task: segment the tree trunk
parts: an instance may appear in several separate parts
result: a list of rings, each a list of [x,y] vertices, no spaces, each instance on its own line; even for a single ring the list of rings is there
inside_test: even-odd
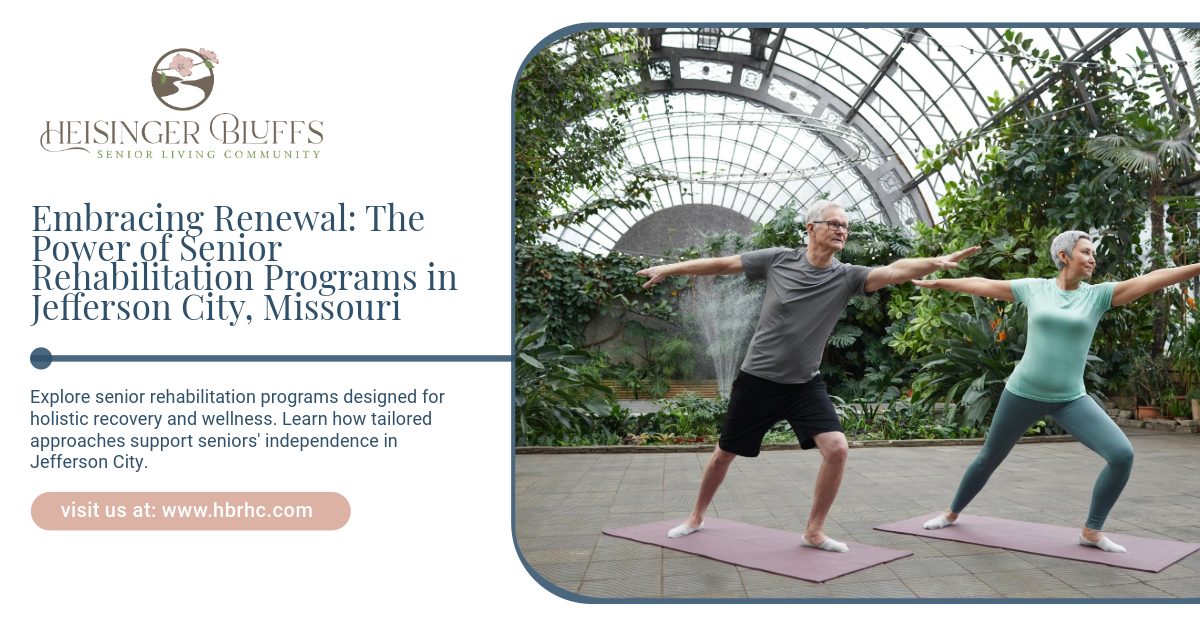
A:
[[[1151,231],[1152,239],[1151,270],[1156,270],[1164,267],[1165,248],[1164,212],[1162,203],[1156,199],[1164,194],[1162,180],[1156,175],[1152,180],[1151,189]],[[1153,358],[1162,355],[1165,343],[1167,314],[1165,306],[1164,290],[1160,289],[1152,293],[1153,320],[1152,327],[1153,337],[1150,354]]]

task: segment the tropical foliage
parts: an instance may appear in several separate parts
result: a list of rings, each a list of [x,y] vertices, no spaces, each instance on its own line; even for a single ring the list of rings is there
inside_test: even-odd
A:
[[[835,397],[837,411],[848,440],[900,440],[973,437],[978,435],[978,430],[955,427],[937,419],[932,410],[932,404],[914,403],[909,400],[897,400],[890,403],[873,403],[863,400],[846,403]]]
[[[587,354],[569,345],[555,345],[547,342],[545,317],[536,319],[516,333],[515,343],[516,365],[514,397],[516,405],[518,445],[541,444],[552,438],[597,427],[599,419],[609,416],[615,402],[611,389],[602,385],[593,377],[574,368],[588,361]]]
[[[650,197],[644,180],[634,177],[627,183],[620,183],[625,164],[622,149],[625,122],[632,116],[644,113],[646,98],[637,88],[638,73],[645,63],[641,39],[632,33],[609,29],[598,29],[575,32],[537,52],[522,70],[514,89],[515,177],[516,241],[528,244],[555,227],[581,222],[602,209],[644,207]],[[580,207],[571,204],[571,194],[579,189],[590,193],[594,199]]]
[[[1087,149],[1089,138],[1111,136],[1126,128],[1132,114],[1159,120],[1164,108],[1150,104],[1147,94],[1157,83],[1110,64],[1112,60],[1105,50],[1098,65],[1080,71],[1094,88],[1114,93],[1114,97],[1090,102],[1090,113],[1073,81],[1053,83],[1049,92],[1056,115],[1031,117],[1019,110],[987,137],[967,139],[957,146],[935,146],[918,166],[929,171],[952,162],[974,161],[976,173],[959,183],[949,182],[938,206],[943,222],[934,228],[917,225],[916,255],[923,256],[979,244],[982,251],[945,276],[978,276],[1002,280],[1024,277],[1052,277],[1058,272],[1049,254],[1049,242],[1061,231],[1073,229],[1099,234],[1094,283],[1125,279],[1145,273],[1140,228],[1149,213],[1152,178],[1119,167],[1106,157]],[[974,309],[969,296],[938,291],[929,293],[907,286],[894,290],[888,314],[897,321],[891,345],[900,355],[919,357],[935,352],[937,344],[953,333],[943,314],[969,312]],[[1111,310],[1101,319],[1092,348],[1102,360],[1099,375],[1118,388],[1126,383],[1131,358],[1154,344],[1154,308],[1137,303]],[[1007,103],[995,96],[989,105],[997,109]]]
[[[1180,125],[1177,117],[1169,115],[1153,115],[1143,111],[1131,111],[1117,116],[1115,132],[1089,140],[1085,144],[1085,151],[1104,162],[1113,164],[1108,172],[1118,168],[1150,182],[1148,203],[1151,217],[1151,269],[1164,268],[1167,262],[1164,203],[1156,200],[1165,195],[1165,181],[1170,181],[1174,173],[1187,171],[1197,160],[1197,147],[1192,141],[1194,129]],[[1163,289],[1153,292],[1153,337],[1150,355],[1161,355],[1165,343],[1167,314]]]
[[[1171,362],[1164,356],[1141,355],[1135,357],[1131,366],[1130,381],[1138,398],[1150,406],[1162,408],[1162,402],[1168,389],[1172,388],[1172,384],[1169,371]]]
[[[1193,314],[1193,319],[1174,340],[1171,345],[1170,358],[1176,371],[1180,376],[1185,390],[1200,386],[1200,318]]]
[[[523,325],[545,315],[548,332],[553,341],[582,345],[586,324],[599,314],[607,312],[623,320],[633,317],[645,317],[669,321],[675,314],[673,302],[680,287],[686,283],[685,278],[672,278],[648,289],[641,288],[645,280],[636,276],[636,272],[647,265],[645,260],[618,252],[597,256],[579,252],[568,252],[548,242],[518,246],[516,250],[516,300],[518,324]]]
[[[690,378],[694,370],[692,359],[694,347],[685,337],[634,321],[628,321],[625,326],[625,333],[623,341],[614,352],[622,358],[619,362],[609,365],[601,371],[600,376],[616,381],[621,388],[632,393],[635,400],[644,395],[661,398],[669,391],[671,379]]]

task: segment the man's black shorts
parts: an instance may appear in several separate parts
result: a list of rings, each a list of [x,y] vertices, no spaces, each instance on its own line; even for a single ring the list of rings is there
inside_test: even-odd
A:
[[[732,387],[728,413],[723,426],[719,444],[722,450],[741,456],[754,457],[759,455],[763,438],[774,425],[785,420],[791,425],[803,449],[811,449],[817,446],[812,437],[825,432],[842,432],[842,426],[820,376],[802,384],[780,384],[743,372],[739,373]]]

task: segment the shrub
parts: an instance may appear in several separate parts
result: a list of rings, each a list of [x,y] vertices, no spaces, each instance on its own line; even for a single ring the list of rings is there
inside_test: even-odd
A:
[[[615,400],[611,389],[602,385],[593,376],[577,371],[574,366],[584,364],[588,359],[588,354],[569,345],[556,345],[548,343],[546,337],[546,316],[536,318],[516,334],[515,347],[517,357],[515,369],[515,389],[517,445],[540,444],[548,440],[566,435],[583,435],[596,425],[596,420],[609,416]]]
[[[937,421],[932,411],[931,404],[896,401],[885,404],[860,399],[847,403],[834,396],[835,406],[848,440],[912,440],[971,437],[977,435],[977,430],[970,428],[959,428]]]
[[[1173,386],[1169,376],[1170,362],[1166,356],[1151,357],[1147,355],[1136,357],[1131,367],[1130,382],[1134,387],[1138,398],[1161,410],[1166,410],[1162,405],[1166,391]]]

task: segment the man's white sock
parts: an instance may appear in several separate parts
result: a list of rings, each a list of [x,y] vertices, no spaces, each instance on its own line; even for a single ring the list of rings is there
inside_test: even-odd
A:
[[[935,530],[959,524],[957,520],[953,521],[948,520],[944,514],[924,523],[922,528],[929,530]]]
[[[680,538],[701,530],[705,527],[702,521],[699,526],[695,528],[692,528],[685,523],[679,525],[669,531],[667,537],[672,539],[676,538]]]
[[[1100,541],[1096,542],[1089,541],[1081,535],[1079,537],[1078,542],[1082,545],[1090,547],[1096,547],[1104,551],[1118,553],[1126,553],[1126,549],[1122,546],[1112,541],[1106,537],[1101,537]]]
[[[827,538],[818,546],[809,543],[802,535],[802,546],[833,552],[844,553],[850,551],[846,544]]]

